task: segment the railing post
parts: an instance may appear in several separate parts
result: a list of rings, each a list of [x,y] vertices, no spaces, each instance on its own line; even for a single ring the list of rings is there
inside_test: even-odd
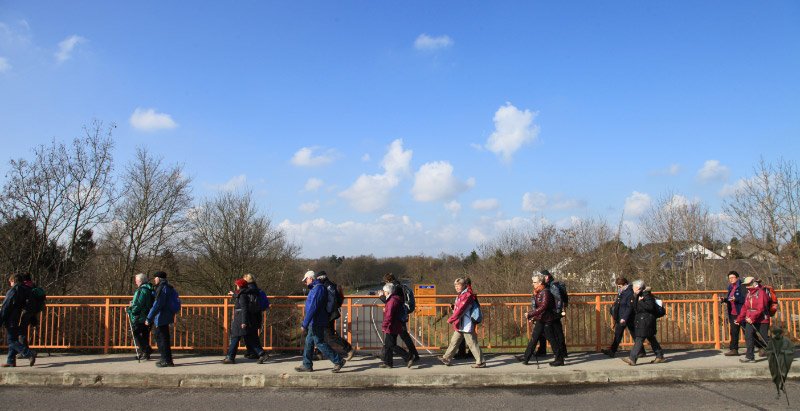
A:
[[[721,349],[720,328],[720,304],[718,303],[719,299],[717,294],[713,294],[712,298],[713,312],[714,320],[713,318],[714,330],[714,335],[715,349]]]
[[[596,334],[595,339],[596,339],[595,343],[596,351],[600,351],[601,347],[601,296],[596,294],[595,299],[595,312]]]
[[[228,328],[229,324],[229,305],[228,303],[229,299],[224,297],[223,300],[223,328],[222,332],[223,344],[223,351],[227,353],[228,348],[229,344],[229,340],[227,337]]]
[[[347,305],[347,310],[346,325],[347,339],[348,343],[352,344],[352,298],[348,298]]]
[[[110,332],[110,298],[106,297],[105,299],[104,318],[104,346],[103,350],[104,354],[108,354],[109,350]]]

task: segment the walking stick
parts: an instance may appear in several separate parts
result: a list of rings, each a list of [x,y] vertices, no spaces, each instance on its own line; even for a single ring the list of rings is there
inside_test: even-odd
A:
[[[784,392],[787,402],[787,406],[789,406],[789,402],[788,395],[785,389],[785,381],[784,374],[782,368],[780,359],[776,352],[775,359],[780,375],[782,390]],[[767,343],[765,339],[758,329],[755,324],[749,323],[750,326],[753,327],[755,334],[759,339],[763,345],[767,348]],[[779,399],[779,392],[778,397]]]
[[[137,362],[141,363],[141,356],[139,352],[139,348],[136,340],[135,335],[133,328],[133,324],[132,320],[129,315],[129,322],[128,320],[129,328],[131,333],[133,344],[134,345],[136,354]]]

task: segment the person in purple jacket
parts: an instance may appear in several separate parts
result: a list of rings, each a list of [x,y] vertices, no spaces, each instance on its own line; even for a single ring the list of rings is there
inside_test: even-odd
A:
[[[384,284],[383,291],[386,300],[382,325],[382,329],[384,336],[383,362],[378,366],[381,368],[392,368],[394,354],[401,356],[409,369],[415,362],[415,358],[408,351],[397,345],[397,336],[402,332],[404,323],[404,310],[400,295],[396,293],[396,286],[392,283]]]

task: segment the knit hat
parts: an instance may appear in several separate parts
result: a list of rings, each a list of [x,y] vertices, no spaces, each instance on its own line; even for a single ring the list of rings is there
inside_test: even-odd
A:
[[[240,278],[235,280],[235,284],[240,288],[244,288],[247,287],[247,281],[242,278]]]
[[[165,279],[167,278],[167,274],[165,272],[161,271],[158,271],[154,273],[153,277],[156,278],[160,278]]]

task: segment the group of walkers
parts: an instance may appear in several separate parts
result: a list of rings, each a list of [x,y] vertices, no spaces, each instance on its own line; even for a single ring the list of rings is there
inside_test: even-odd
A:
[[[307,271],[301,279],[308,289],[301,328],[305,341],[301,365],[294,369],[298,372],[312,372],[314,360],[326,357],[333,365],[332,372],[338,373],[356,352],[351,344],[337,332],[335,325],[340,316],[344,295],[341,288],[331,280],[325,271]],[[156,271],[151,284],[146,274],[140,273],[134,277],[136,289],[127,311],[139,361],[151,358],[150,332],[153,327],[160,357],[156,367],[173,367],[170,327],[181,306],[177,291],[168,283],[166,272]],[[626,329],[635,343],[629,354],[621,360],[633,367],[645,355],[644,342],[648,342],[655,356],[651,363],[665,363],[664,353],[657,338],[657,319],[665,315],[663,302],[655,298],[643,280],[629,281],[622,276],[615,281],[618,291],[610,313],[614,323],[614,336],[611,344],[600,352],[615,358]],[[770,319],[777,309],[777,300],[772,289],[753,277],[739,278],[737,271],[729,271],[727,296],[719,298],[726,305],[730,326],[730,347],[725,356],[739,356],[738,343],[743,326],[746,343],[744,362],[755,362],[755,348],[759,348],[759,355],[765,357]],[[568,355],[562,321],[565,316],[569,298],[564,284],[554,280],[550,272],[543,270],[533,274],[531,307],[525,316],[533,325],[532,334],[524,354],[515,357],[525,365],[545,355],[548,342],[554,355],[551,367],[563,366]],[[415,298],[412,290],[390,273],[383,277],[384,284],[378,297],[384,305],[381,327],[383,347],[379,356],[381,368],[393,368],[395,356],[399,356],[408,369],[421,359],[408,328],[409,315],[415,310]],[[254,275],[247,274],[234,281],[235,290],[228,293],[234,302],[228,348],[222,364],[235,364],[240,341],[246,345],[245,358],[256,359],[258,364],[264,364],[270,356],[261,345],[259,335],[269,303],[266,293],[257,286]],[[29,275],[14,274],[9,277],[10,288],[0,309],[0,319],[6,329],[9,351],[5,367],[15,367],[18,359],[27,359],[32,367],[38,354],[29,348],[26,339],[28,328],[38,326],[38,315],[44,307],[44,291],[33,283]],[[453,330],[448,347],[439,359],[445,365],[450,366],[459,348],[468,348],[475,360],[472,368],[484,368],[486,364],[476,333],[476,327],[482,320],[480,304],[469,277],[459,277],[454,282],[456,296],[448,321]],[[398,337],[405,347],[398,344]]]

